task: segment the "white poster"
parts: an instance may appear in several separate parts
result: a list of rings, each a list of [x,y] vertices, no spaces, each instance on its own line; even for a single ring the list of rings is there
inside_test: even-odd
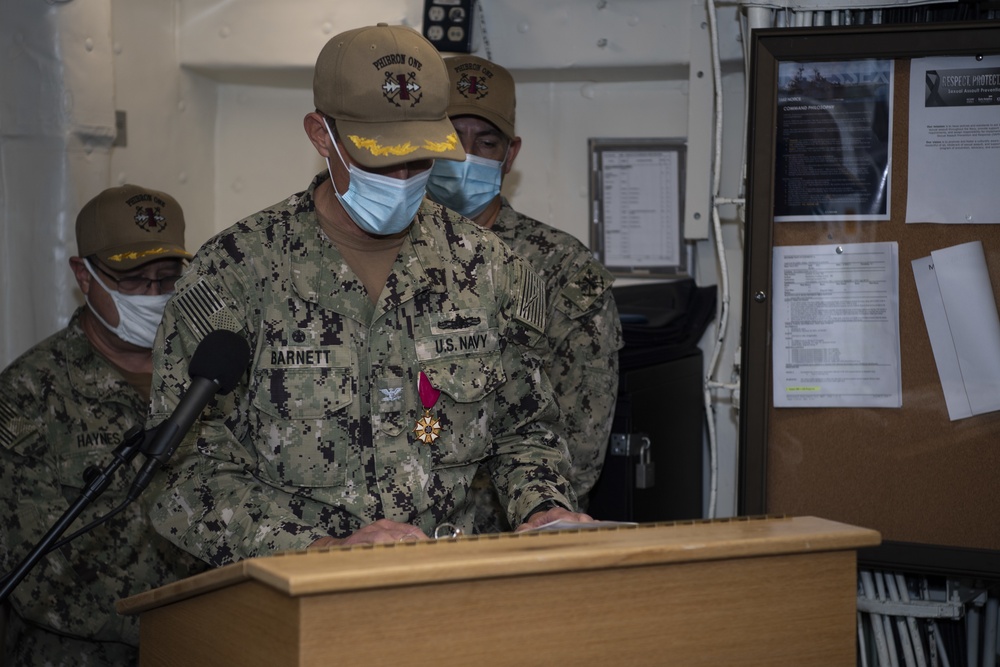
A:
[[[971,56],[916,58],[911,61],[907,207],[906,222],[958,224],[1000,223],[1000,188],[997,183],[1000,172],[1000,56]]]
[[[774,387],[773,403],[777,407],[873,407],[898,408],[902,404],[899,330],[898,247],[895,242],[779,247],[774,248],[773,276],[774,296],[772,331]]]
[[[952,421],[1000,409],[1000,322],[981,241],[975,241],[932,252],[930,257],[913,260],[912,264],[918,293],[949,415]]]

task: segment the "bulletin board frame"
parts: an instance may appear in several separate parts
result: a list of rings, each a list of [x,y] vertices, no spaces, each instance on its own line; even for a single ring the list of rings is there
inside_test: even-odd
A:
[[[935,250],[974,240],[982,241],[994,294],[1000,296],[1000,224],[906,224],[909,68],[913,58],[933,56],[971,56],[1000,53],[1000,22],[949,22],[945,23],[762,29],[752,32],[749,85],[747,215],[745,230],[738,513],[746,515],[771,514],[814,515],[881,531],[883,545],[859,553],[862,564],[936,574],[1000,577],[1000,413],[995,412],[950,422],[909,263]],[[775,246],[896,241],[899,246],[899,289],[902,408],[775,408],[773,399],[772,330],[772,259]],[[887,220],[862,220],[775,222],[776,170],[779,63],[801,61],[888,59],[894,60],[890,213]]]

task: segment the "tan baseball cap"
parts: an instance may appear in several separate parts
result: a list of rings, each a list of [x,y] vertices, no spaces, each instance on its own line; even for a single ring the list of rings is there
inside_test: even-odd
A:
[[[419,33],[410,27],[380,24],[343,32],[329,40],[320,53],[315,66],[313,87],[315,108],[336,121],[339,134],[352,158],[364,167],[383,167],[426,158],[464,160],[465,153],[446,112],[448,104],[448,77],[442,58],[434,46]]]
[[[166,258],[189,259],[192,255],[183,248],[185,223],[181,207],[173,197],[166,193],[130,184],[104,190],[84,205],[77,217],[76,228],[78,255],[82,257],[97,256],[99,260],[112,269],[126,271],[151,261]]]
[[[447,112],[449,116],[473,115],[481,117],[493,124],[509,139],[515,138],[515,109],[516,101],[514,80],[508,70],[501,66],[482,58],[470,55],[447,57],[445,61],[450,79],[450,100]]]

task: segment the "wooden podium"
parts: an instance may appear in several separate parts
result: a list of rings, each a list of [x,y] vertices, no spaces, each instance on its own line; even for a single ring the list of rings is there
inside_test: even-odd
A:
[[[141,667],[174,665],[305,666],[330,665],[512,665],[796,665],[850,666],[856,663],[856,549],[880,544],[878,532],[813,517],[766,517],[563,531],[546,531],[286,553],[238,562],[118,602],[120,614],[141,614]]]

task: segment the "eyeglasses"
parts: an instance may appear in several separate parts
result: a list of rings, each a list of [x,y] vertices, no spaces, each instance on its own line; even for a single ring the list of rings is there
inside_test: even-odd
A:
[[[115,283],[121,293],[131,295],[145,294],[149,292],[153,284],[157,284],[160,294],[173,292],[177,281],[181,278],[181,274],[164,276],[159,278],[149,278],[142,276],[127,276],[119,278],[106,271],[97,261],[91,261],[91,265],[95,267],[98,271]]]

